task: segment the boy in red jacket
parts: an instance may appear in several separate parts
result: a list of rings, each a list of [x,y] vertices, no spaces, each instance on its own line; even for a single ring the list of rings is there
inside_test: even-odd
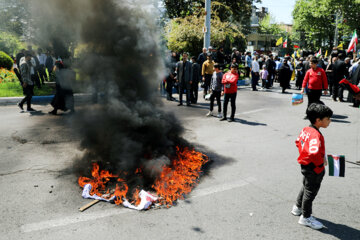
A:
[[[325,171],[325,167],[327,163],[325,152],[325,143],[324,138],[319,129],[328,127],[331,121],[330,118],[333,113],[330,108],[322,104],[316,103],[312,103],[308,108],[306,112],[307,116],[311,123],[311,126],[303,128],[295,143],[299,151],[298,161],[301,166],[301,172],[303,175],[303,185],[298,195],[296,202],[291,212],[294,216],[300,216],[298,223],[302,225],[308,226],[314,229],[320,229],[324,227],[322,223],[321,223],[311,216],[312,212],[312,203],[318,193]]]

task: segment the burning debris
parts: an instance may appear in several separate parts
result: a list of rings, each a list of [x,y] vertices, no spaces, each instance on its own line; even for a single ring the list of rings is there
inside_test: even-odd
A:
[[[165,68],[159,31],[156,22],[156,2],[141,0],[122,1],[118,0],[90,0],[68,1],[57,0],[47,1],[34,0],[38,7],[34,6],[35,14],[39,20],[37,27],[39,34],[38,39],[52,43],[55,54],[59,54],[65,65],[70,63],[65,58],[72,54],[60,54],[77,45],[84,47],[76,62],[76,68],[80,78],[84,83],[79,89],[92,92],[94,102],[90,102],[78,109],[71,123],[81,140],[79,145],[84,154],[75,160],[74,168],[81,176],[78,181],[86,197],[99,198],[119,204],[138,207],[142,204],[142,196],[147,196],[163,205],[171,205],[178,199],[189,193],[198,181],[201,168],[207,160],[206,156],[194,150],[188,142],[182,138],[183,128],[175,116],[162,110],[162,103],[159,99],[157,89],[165,74]],[[154,199],[141,190],[153,191]],[[91,172],[89,168],[93,168],[89,177],[85,177]]]
[[[207,157],[201,153],[187,148],[181,149],[177,148],[176,156],[172,157],[171,165],[166,165],[162,166],[162,171],[157,175],[151,189],[152,194],[136,186],[130,195],[127,182],[122,178],[105,170],[100,171],[98,163],[93,163],[92,178],[83,177],[79,177],[78,182],[83,189],[82,197],[86,198],[90,198],[114,203],[118,205],[122,204],[123,206],[138,210],[148,209],[153,202],[163,205],[170,206],[178,199],[183,199],[185,195],[191,192],[192,188],[196,186],[200,175],[202,166],[208,161]],[[138,168],[135,173],[139,178],[143,177],[143,173],[142,168]],[[132,200],[129,202],[128,198],[129,196]],[[125,171],[124,176],[128,175]],[[111,186],[115,185],[111,190]]]

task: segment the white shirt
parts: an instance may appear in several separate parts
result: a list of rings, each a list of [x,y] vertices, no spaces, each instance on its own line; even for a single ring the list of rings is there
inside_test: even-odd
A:
[[[46,60],[47,56],[43,53],[39,55],[38,56],[38,57],[40,65],[45,65]]]
[[[252,63],[252,70],[250,71],[255,72],[259,72],[259,63],[255,60],[253,60]]]

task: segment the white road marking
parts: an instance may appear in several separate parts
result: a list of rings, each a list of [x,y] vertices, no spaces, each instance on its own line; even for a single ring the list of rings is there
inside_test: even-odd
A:
[[[22,225],[20,230],[25,233],[43,230],[52,228],[65,226],[78,223],[83,222],[119,215],[127,213],[134,212],[135,211],[130,209],[119,207],[114,207],[114,209],[110,209],[101,211],[80,213],[73,215],[61,218],[44,221]],[[205,196],[237,188],[247,185],[252,182],[257,180],[254,178],[250,177],[244,180],[240,179],[236,181],[227,183],[225,184],[217,185],[202,189],[196,189],[189,195],[188,199]]]
[[[246,114],[244,115],[254,113],[266,110],[265,108],[261,109],[258,109],[245,112],[243,112],[235,114],[236,115],[243,115]]]

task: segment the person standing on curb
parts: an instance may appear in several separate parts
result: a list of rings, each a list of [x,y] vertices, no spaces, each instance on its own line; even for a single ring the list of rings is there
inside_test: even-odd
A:
[[[32,54],[26,50],[25,55],[25,56],[20,59],[20,70],[22,81],[23,93],[25,96],[20,103],[17,104],[21,110],[25,110],[23,109],[23,105],[26,101],[27,105],[27,111],[36,111],[32,108],[31,107],[31,103],[32,97],[34,94],[34,90],[33,92],[34,87],[34,83],[31,78],[31,64]]]
[[[235,117],[236,106],[235,101],[236,101],[237,89],[237,82],[239,77],[238,70],[238,65],[236,64],[231,64],[231,71],[228,72],[224,74],[222,79],[222,83],[224,86],[224,90],[221,95],[224,95],[223,116],[224,117],[219,120],[222,121],[227,120],[227,106],[230,99],[231,101],[231,113],[230,117],[229,122],[231,122],[235,121],[234,117]]]
[[[291,211],[292,214],[296,216],[300,216],[298,223],[302,225],[310,227],[317,230],[324,227],[322,223],[315,219],[312,215],[312,203],[316,196],[320,188],[325,172],[325,167],[327,164],[325,153],[325,143],[324,138],[319,129],[328,127],[331,121],[330,118],[333,113],[330,108],[322,104],[316,103],[312,103],[307,110],[307,116],[311,123],[311,126],[303,128],[299,136],[295,142],[299,152],[299,156],[297,160],[301,167],[301,172],[303,176],[303,185],[298,195],[296,202]]]

